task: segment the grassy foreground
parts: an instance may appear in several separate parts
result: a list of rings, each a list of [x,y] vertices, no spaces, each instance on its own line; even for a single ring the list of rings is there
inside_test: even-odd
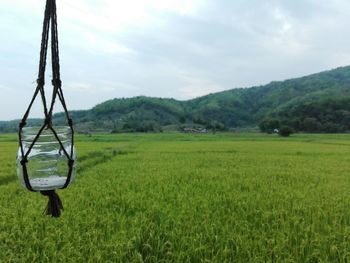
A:
[[[65,207],[62,218],[54,219],[41,215],[47,201],[41,194],[28,192],[16,182],[15,159],[17,144],[15,135],[0,135],[0,262],[350,262],[350,135],[296,135],[290,138],[253,134],[219,134],[215,135],[163,134],[122,134],[118,135],[107,135],[79,136],[77,142],[79,157],[78,178],[67,190],[59,191]]]

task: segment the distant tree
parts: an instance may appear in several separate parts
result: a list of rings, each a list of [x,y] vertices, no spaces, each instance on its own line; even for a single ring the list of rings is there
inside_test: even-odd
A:
[[[294,133],[294,130],[291,128],[287,126],[282,126],[279,130],[278,134],[281,136],[285,137],[289,137],[290,135]]]
[[[195,114],[197,115],[194,115],[192,119],[194,123],[201,124],[205,125],[206,123],[203,117],[204,116],[199,115]]]
[[[128,122],[123,125],[123,130],[127,130],[131,129],[131,126]]]
[[[118,129],[114,129],[109,133],[114,134],[119,133],[119,130]]]
[[[216,129],[220,131],[224,131],[226,128],[225,124],[221,122],[217,122],[216,125]]]
[[[267,118],[260,122],[259,127],[262,132],[272,133],[274,130],[275,129],[279,129],[280,127],[280,121],[277,119],[271,118]]]
[[[303,130],[309,132],[316,132],[321,130],[322,129],[322,125],[321,124],[316,118],[308,117],[303,120]]]
[[[222,131],[226,129],[224,128],[226,128],[224,123],[220,122],[213,120],[215,121],[211,121],[207,122],[205,128],[211,130],[215,135],[216,131]]]
[[[322,127],[323,131],[327,133],[337,133],[345,131],[345,127],[341,125],[331,122],[327,122],[322,125]]]
[[[180,116],[179,121],[181,124],[184,124],[186,120],[185,116]]]

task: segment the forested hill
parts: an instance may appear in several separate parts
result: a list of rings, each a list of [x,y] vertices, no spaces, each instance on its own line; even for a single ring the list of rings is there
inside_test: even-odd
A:
[[[272,82],[263,86],[248,88],[239,88],[212,94],[186,101],[180,101],[172,99],[153,98],[144,96],[131,98],[113,99],[100,104],[90,110],[82,111],[72,111],[72,116],[78,131],[102,130],[107,131],[158,131],[166,129],[178,129],[196,126],[219,129],[248,128],[260,127],[265,130],[282,125],[287,125],[298,131],[319,132],[341,132],[350,131],[350,66],[347,66],[304,77],[278,82]],[[15,131],[18,121],[10,122],[0,122],[0,132]],[[63,123],[64,114],[56,114],[53,121],[57,124]],[[38,121],[33,119],[33,123]]]

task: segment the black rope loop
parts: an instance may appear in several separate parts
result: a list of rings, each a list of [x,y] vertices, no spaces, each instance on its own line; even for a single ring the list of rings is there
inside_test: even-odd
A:
[[[73,167],[75,161],[73,159],[69,159],[68,161],[68,165],[69,167]]]
[[[48,115],[45,119],[44,124],[45,122],[45,124],[48,128],[51,127],[52,127],[52,117]]]
[[[28,160],[26,156],[24,156],[20,162],[22,166],[26,165],[27,162],[28,164]]]
[[[25,127],[27,123],[26,122],[22,120],[19,124],[19,128],[22,129]]]
[[[73,121],[70,117],[68,120],[68,124],[70,127],[71,129],[73,126]]]
[[[44,86],[45,85],[45,81],[44,78],[38,78],[37,81],[38,86]]]
[[[62,85],[62,83],[60,79],[52,79],[52,85],[55,87],[61,87]]]

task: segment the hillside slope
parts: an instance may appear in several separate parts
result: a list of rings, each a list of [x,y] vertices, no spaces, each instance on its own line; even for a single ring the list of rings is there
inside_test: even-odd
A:
[[[292,126],[296,131],[319,132],[342,132],[350,130],[350,123],[348,115],[350,115],[350,67],[348,66],[304,77],[278,82],[272,82],[266,85],[244,89],[234,89],[201,97],[187,102],[187,105],[195,120],[199,118],[204,124],[214,120],[223,124],[227,127],[239,127],[256,126],[264,120],[273,119],[279,122],[280,126],[285,125]]]
[[[72,116],[79,131],[86,131],[99,129],[113,131],[158,131],[165,127],[171,127],[175,129],[181,126],[199,125],[224,129],[247,127],[256,127],[263,121],[271,119],[277,120],[281,125],[288,125],[299,131],[308,131],[341,132],[350,130],[349,122],[350,110],[350,66],[347,66],[303,77],[277,82],[272,82],[263,86],[234,89],[212,94],[186,101],[178,101],[174,99],[151,98],[142,96],[131,98],[113,99],[100,104],[90,110],[82,111],[72,111]],[[15,128],[14,122],[0,122],[0,131],[11,131]],[[64,114],[55,114],[54,119],[55,123],[60,124],[64,121]]]

